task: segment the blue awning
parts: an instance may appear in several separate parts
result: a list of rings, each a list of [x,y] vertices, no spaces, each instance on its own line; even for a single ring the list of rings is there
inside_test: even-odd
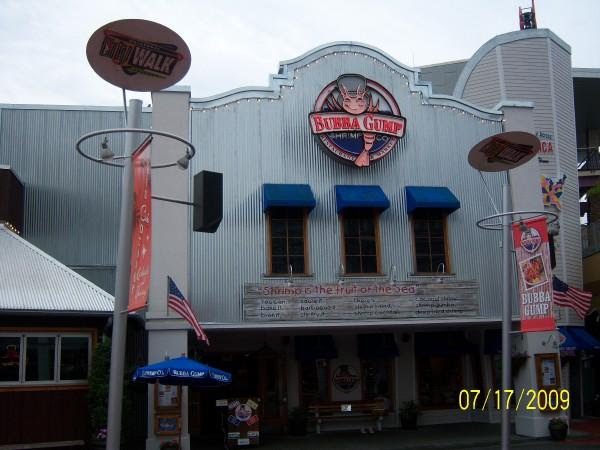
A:
[[[309,184],[263,184],[263,190],[264,212],[275,207],[283,207],[308,208],[310,212],[316,205],[316,201]]]
[[[417,186],[405,186],[407,206],[407,213],[410,214],[419,209],[441,209],[448,212],[452,212],[460,208],[460,202],[447,187]]]
[[[586,351],[600,350],[600,341],[586,331],[584,327],[568,326],[558,327],[559,332],[563,336],[559,336],[561,341],[560,346],[561,351],[567,351],[588,350]]]
[[[390,202],[380,186],[376,185],[335,185],[337,212],[339,213],[348,208],[370,208],[383,211],[390,207]]]
[[[311,335],[307,336],[295,336],[295,355],[297,360],[333,359],[337,358],[338,355],[332,335]]]

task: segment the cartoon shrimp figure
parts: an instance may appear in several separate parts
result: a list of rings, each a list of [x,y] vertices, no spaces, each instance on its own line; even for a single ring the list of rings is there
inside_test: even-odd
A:
[[[357,115],[367,112],[375,113],[379,111],[379,100],[374,104],[371,96],[366,89],[367,82],[364,77],[356,76],[345,76],[338,78],[337,82],[339,91],[341,95],[341,108],[350,114]],[[361,152],[354,162],[356,166],[360,167],[369,166],[370,162],[369,153],[375,141],[376,133],[371,133],[363,132],[364,146]]]

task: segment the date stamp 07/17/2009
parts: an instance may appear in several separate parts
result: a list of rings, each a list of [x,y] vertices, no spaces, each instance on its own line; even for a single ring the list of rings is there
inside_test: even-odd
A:
[[[502,390],[501,389],[495,390],[489,389],[485,391],[478,389],[462,389],[459,394],[459,408],[464,411],[480,409],[485,410],[488,405],[498,410],[505,409],[510,409],[515,411],[524,410],[555,411],[566,411],[570,405],[570,395],[568,389],[554,389],[548,390],[538,389],[523,389],[518,392],[512,389]]]

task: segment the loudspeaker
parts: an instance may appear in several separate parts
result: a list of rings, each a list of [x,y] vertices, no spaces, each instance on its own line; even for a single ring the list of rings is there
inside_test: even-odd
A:
[[[222,173],[207,171],[201,171],[194,176],[193,189],[193,231],[213,233],[217,231],[222,219],[223,209],[223,178]]]

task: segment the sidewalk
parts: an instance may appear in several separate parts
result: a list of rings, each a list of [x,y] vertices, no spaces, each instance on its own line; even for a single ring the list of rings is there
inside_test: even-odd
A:
[[[286,436],[265,436],[258,448],[268,450],[422,450],[499,448],[501,424],[471,423],[461,423],[444,425],[424,426],[416,430],[388,429],[372,434],[362,434],[358,431],[325,432],[319,435],[311,434],[302,437]],[[547,439],[535,439],[512,435],[511,444],[516,448],[546,449],[551,448],[570,449],[575,447],[600,448],[600,419],[594,419],[573,421],[571,433],[567,440],[560,442]],[[220,450],[224,448],[223,443],[193,442],[192,449]]]

